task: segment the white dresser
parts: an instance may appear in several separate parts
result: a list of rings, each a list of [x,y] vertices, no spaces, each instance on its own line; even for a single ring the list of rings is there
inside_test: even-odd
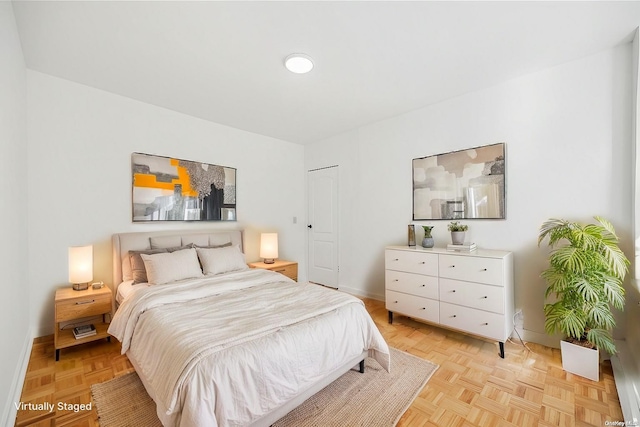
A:
[[[399,313],[416,319],[438,324],[442,326],[498,341],[500,345],[500,356],[504,358],[504,343],[512,333],[514,309],[513,278],[513,256],[511,252],[479,249],[472,252],[454,252],[441,248],[425,249],[421,247],[390,246],[385,249],[385,273],[386,307],[389,312],[389,323],[393,323],[393,312]]]

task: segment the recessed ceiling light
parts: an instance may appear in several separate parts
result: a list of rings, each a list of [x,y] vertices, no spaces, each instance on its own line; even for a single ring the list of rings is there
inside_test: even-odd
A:
[[[285,67],[291,72],[300,74],[307,73],[313,69],[314,65],[313,61],[308,55],[296,53],[290,55],[285,58]]]

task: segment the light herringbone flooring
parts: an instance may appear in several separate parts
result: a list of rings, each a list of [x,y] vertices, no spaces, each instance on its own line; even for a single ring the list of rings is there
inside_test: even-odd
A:
[[[388,324],[386,311],[382,302],[364,299],[366,306],[388,343],[392,346],[439,364],[439,368],[399,422],[400,427],[436,426],[441,427],[486,426],[604,426],[607,421],[623,421],[611,368],[608,362],[603,363],[600,381],[596,383],[562,371],[559,350],[529,344],[530,351],[518,344],[510,343],[505,344],[506,359],[499,358],[497,344],[477,339],[417,322],[402,316],[395,316],[393,325]],[[54,362],[53,336],[35,339],[22,394],[22,402],[84,404],[91,402],[90,385],[134,371],[126,356],[120,355],[120,345],[116,342],[99,341],[61,351],[60,362]],[[56,410],[52,412],[22,410],[18,412],[16,426],[98,426],[95,408],[90,411]]]

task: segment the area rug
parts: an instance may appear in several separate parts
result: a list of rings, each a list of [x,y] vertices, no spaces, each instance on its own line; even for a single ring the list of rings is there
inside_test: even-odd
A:
[[[294,427],[391,426],[395,426],[403,414],[439,366],[391,347],[391,374],[387,373],[371,358],[366,359],[364,375],[355,370],[348,372],[310,398],[272,426],[276,427]],[[100,427],[126,427],[131,426],[160,427],[161,425],[155,413],[155,404],[148,395],[135,372],[90,387],[99,417]]]

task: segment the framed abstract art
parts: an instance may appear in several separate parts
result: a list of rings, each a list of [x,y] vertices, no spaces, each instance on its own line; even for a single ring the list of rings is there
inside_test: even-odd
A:
[[[236,221],[236,169],[228,167],[168,157],[139,153],[133,153],[131,157],[132,177],[132,222],[165,221]]]
[[[413,181],[413,220],[454,219],[506,219],[505,186],[505,143],[490,145],[413,159],[412,163]]]

